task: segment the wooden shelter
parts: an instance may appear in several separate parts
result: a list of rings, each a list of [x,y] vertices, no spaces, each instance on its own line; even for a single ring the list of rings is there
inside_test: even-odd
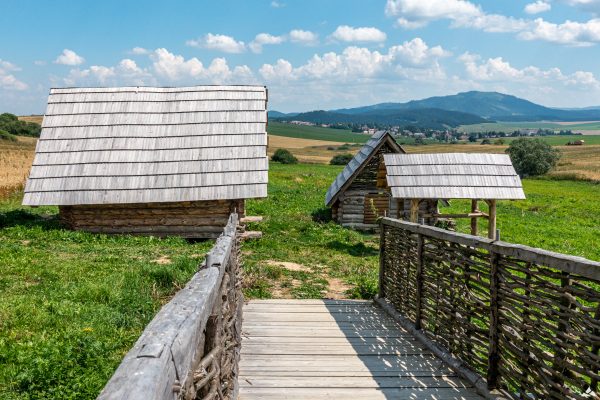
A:
[[[343,226],[364,230],[369,230],[377,228],[377,217],[387,215],[397,215],[397,209],[390,209],[390,192],[385,179],[385,168],[383,162],[383,154],[405,153],[403,149],[397,144],[389,132],[378,130],[354,157],[337,177],[328,190],[326,196],[326,205],[332,209],[332,218]]]
[[[61,219],[71,228],[95,232],[142,234],[161,236],[172,235],[195,238],[216,238],[227,223],[229,214],[234,210],[244,215],[244,199],[266,197],[268,177],[267,140],[267,89],[263,86],[198,86],[174,88],[140,87],[51,89],[34,161],[25,189],[23,205],[59,205]]]
[[[415,223],[421,218],[471,218],[471,234],[477,235],[477,218],[487,218],[489,222],[488,230],[490,239],[496,238],[496,200],[525,199],[521,181],[512,164],[509,156],[502,154],[484,154],[448,153],[446,154],[386,154],[384,158],[388,184],[393,198],[403,202],[410,200],[410,220]],[[463,214],[454,214],[424,213],[420,211],[420,202],[433,199],[471,199],[471,211]],[[479,210],[478,200],[486,201],[489,209],[488,213]]]

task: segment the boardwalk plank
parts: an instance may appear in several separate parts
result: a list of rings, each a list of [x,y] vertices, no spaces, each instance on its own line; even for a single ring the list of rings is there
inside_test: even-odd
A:
[[[367,301],[327,300],[262,300],[249,302],[244,309],[242,335],[243,339],[239,375],[240,389],[239,400],[276,399],[303,400],[349,398],[353,400],[370,399],[459,399],[468,400],[481,398],[471,387],[456,376],[450,368],[426,349],[412,336],[381,310]]]

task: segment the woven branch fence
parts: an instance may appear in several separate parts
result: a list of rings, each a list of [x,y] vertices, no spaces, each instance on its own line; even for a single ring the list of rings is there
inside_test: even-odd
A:
[[[598,384],[600,377],[600,263],[580,258],[458,233],[388,218],[383,218],[381,233],[380,296],[438,346],[443,348],[486,381],[489,390],[508,398],[522,399],[599,399]]]
[[[136,343],[126,356],[99,396],[101,400],[206,399],[235,399],[237,395],[237,377],[241,338],[242,305],[243,301],[240,278],[238,220],[237,214],[232,214],[224,231],[206,257],[205,262],[184,289],[180,290],[172,300],[164,306],[146,328]]]

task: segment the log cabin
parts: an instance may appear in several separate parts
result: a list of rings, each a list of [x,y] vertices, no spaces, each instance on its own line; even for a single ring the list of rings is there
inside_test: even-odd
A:
[[[471,234],[478,235],[478,218],[488,219],[488,238],[497,239],[496,222],[496,210],[497,200],[512,200],[525,199],[521,181],[512,164],[510,157],[504,154],[441,153],[437,154],[384,154],[387,184],[391,191],[392,202],[408,205],[408,213],[404,217],[412,222],[435,221],[439,218],[471,218]],[[423,203],[430,205],[438,199],[471,199],[471,212],[451,214],[441,214],[430,206],[423,207]],[[482,199],[488,206],[488,213],[479,210],[479,203]]]
[[[229,214],[234,211],[244,216],[245,199],[266,197],[268,177],[267,138],[267,89],[263,86],[197,86],[173,88],[147,87],[84,88],[51,89],[33,164],[24,191],[23,204],[31,206],[58,205],[62,223],[73,229],[93,232],[205,238],[217,238],[227,223]]]
[[[387,185],[383,160],[383,154],[405,153],[402,147],[398,145],[390,133],[385,131],[378,131],[371,138],[352,159],[338,176],[327,191],[325,203],[327,207],[331,207],[333,220],[346,227],[367,231],[376,229],[378,225],[377,220],[380,216],[396,216],[398,212],[394,203],[390,209],[390,191]]]

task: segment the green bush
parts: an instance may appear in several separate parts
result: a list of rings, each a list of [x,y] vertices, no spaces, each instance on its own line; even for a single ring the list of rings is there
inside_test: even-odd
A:
[[[345,165],[349,163],[352,160],[353,156],[352,154],[338,154],[340,155],[335,155],[330,161],[331,166],[332,165]]]
[[[26,136],[39,137],[41,130],[41,126],[36,123],[22,121],[18,120],[18,117],[12,114],[8,113],[0,114],[0,130],[6,131],[10,134],[15,135]]]
[[[3,130],[0,130],[0,140],[13,141],[17,141],[17,140],[16,136],[9,133]]]
[[[279,162],[283,164],[295,164],[299,161],[298,160],[289,150],[285,149],[277,149],[273,155],[271,159],[271,160],[275,162]]]
[[[560,152],[544,141],[540,139],[521,138],[511,142],[506,151],[509,155],[517,173],[522,177],[535,176],[544,175],[554,168],[560,158]]]
[[[491,144],[491,143],[490,139],[486,138],[487,139],[483,139],[481,142],[482,145],[487,145]]]

